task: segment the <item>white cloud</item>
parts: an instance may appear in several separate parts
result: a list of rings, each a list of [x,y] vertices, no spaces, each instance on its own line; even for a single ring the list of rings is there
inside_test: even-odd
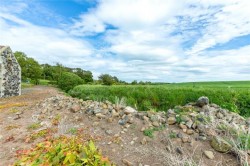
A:
[[[203,35],[192,48],[189,53],[191,54],[195,54],[201,51],[214,46],[217,44],[225,43],[236,37],[242,36],[248,34],[250,34],[250,16],[249,18],[250,13],[249,8],[250,10],[250,1],[245,0],[239,1],[235,0],[237,1],[229,1],[227,5],[223,6],[214,16],[207,19],[208,23],[208,25],[205,29]]]
[[[7,8],[4,12],[0,12],[0,43],[10,45],[15,50],[20,50],[42,62],[59,62],[70,67],[81,67],[85,69],[93,71],[95,77],[102,73],[107,73],[118,76],[120,79],[128,81],[136,80],[155,81],[164,81],[169,82],[176,81],[229,80],[246,79],[250,72],[248,65],[250,62],[250,46],[234,49],[212,51],[207,49],[217,45],[225,43],[239,36],[250,34],[250,4],[248,0],[189,0],[191,1],[180,0],[177,4],[176,0],[124,0],[120,1],[114,0],[99,0],[97,6],[80,15],[79,18],[73,20],[73,25],[64,29],[39,26],[17,16],[30,6],[21,3],[16,5],[16,7],[20,6],[20,10],[13,12]],[[95,42],[101,43],[98,47],[94,44],[90,42],[89,37]],[[100,36],[95,38],[95,34]]]
[[[71,27],[71,34],[76,35],[82,36],[83,35],[90,35],[92,34],[104,32],[106,27],[105,26],[105,25],[99,18],[92,14],[87,14],[89,15],[84,15],[80,16],[81,22],[77,21],[76,20],[74,26]]]
[[[59,29],[43,27],[36,26],[30,23],[20,19],[12,15],[6,14],[0,14],[0,30],[1,34],[0,43],[3,45],[10,45],[13,50],[18,51],[16,50],[22,51],[43,63],[59,62],[65,64],[70,64],[71,59],[78,58],[82,58],[90,56],[93,52],[92,46],[86,42],[72,37],[63,31]],[[14,26],[10,24],[16,25]],[[64,60],[69,59],[66,61]]]

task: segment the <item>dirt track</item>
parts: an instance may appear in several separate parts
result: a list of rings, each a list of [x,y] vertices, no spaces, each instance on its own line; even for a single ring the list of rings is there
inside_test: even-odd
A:
[[[5,98],[0,98],[0,157],[0,166],[6,166],[11,163],[13,163],[16,150],[23,148],[29,147],[31,145],[24,142],[25,136],[26,138],[27,131],[26,127],[32,123],[32,115],[35,110],[33,108],[36,103],[59,93],[57,89],[51,87],[39,86],[34,86],[36,87],[28,88],[22,90],[22,95],[13,97]],[[14,120],[17,112],[24,112],[20,115],[21,119]]]

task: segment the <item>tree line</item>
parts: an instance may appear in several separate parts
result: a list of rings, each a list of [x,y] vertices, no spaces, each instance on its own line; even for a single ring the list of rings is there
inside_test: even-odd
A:
[[[14,53],[14,54],[18,62],[21,67],[22,79],[23,82],[30,82],[35,84],[39,84],[39,80],[43,79],[45,80],[49,80],[50,84],[54,84],[67,91],[68,90],[73,86],[81,84],[92,84],[115,85],[125,85],[130,83],[126,82],[118,79],[116,76],[112,76],[108,74],[101,74],[98,78],[98,80],[94,80],[92,72],[87,70],[84,70],[80,68],[72,68],[64,66],[59,63],[54,64],[56,65],[44,64],[39,64],[34,58],[28,57],[25,53],[18,51]],[[132,85],[141,84],[151,84],[151,82],[141,82],[143,81],[138,82],[135,80],[131,83]]]

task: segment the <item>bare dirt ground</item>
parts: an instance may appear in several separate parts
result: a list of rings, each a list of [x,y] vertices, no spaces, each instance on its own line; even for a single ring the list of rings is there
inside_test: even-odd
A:
[[[52,115],[59,114],[64,120],[64,130],[74,127],[83,129],[83,136],[94,139],[97,145],[102,151],[103,155],[107,156],[117,165],[141,165],[160,166],[164,165],[168,166],[175,165],[187,165],[194,161],[199,162],[198,165],[211,166],[227,166],[225,165],[237,166],[238,164],[236,157],[231,154],[224,154],[214,151],[211,147],[208,141],[197,141],[194,139],[195,135],[193,134],[191,143],[183,143],[181,139],[177,138],[170,139],[169,132],[173,130],[179,131],[180,129],[176,125],[169,126],[160,131],[154,132],[154,138],[145,137],[141,129],[144,125],[142,120],[136,120],[126,128],[118,124],[118,119],[111,122],[99,119],[96,117],[80,113],[73,113],[68,110],[56,110]],[[0,99],[0,166],[5,166],[12,165],[16,159],[15,155],[17,150],[28,148],[40,141],[43,138],[32,141],[27,141],[27,137],[33,132],[27,129],[30,125],[34,123],[34,115],[36,115],[37,109],[36,104],[41,102],[50,97],[57,95],[63,95],[63,93],[52,87],[36,86],[35,87],[24,89],[21,96]],[[215,158],[213,159],[208,159],[203,153],[204,150],[208,150],[213,151]],[[21,112],[20,118],[15,114]],[[117,136],[121,137],[119,141],[116,140]],[[177,148],[182,150],[178,152]],[[57,126],[58,128],[63,126]]]
[[[1,98],[0,101],[0,147],[1,145],[0,152],[0,166],[6,166],[12,163],[15,159],[15,154],[17,149],[23,148],[30,147],[30,144],[25,143],[25,138],[28,133],[27,126],[32,123],[31,116],[35,110],[33,108],[37,102],[44,100],[46,98],[50,97],[59,93],[55,88],[40,86],[35,86],[35,87],[24,89],[21,96],[18,96],[6,98]],[[17,112],[23,112],[20,119],[14,120]]]

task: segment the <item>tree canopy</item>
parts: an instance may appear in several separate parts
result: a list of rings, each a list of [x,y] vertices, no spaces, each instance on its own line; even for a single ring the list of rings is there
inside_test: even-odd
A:
[[[32,58],[27,56],[25,53],[19,51],[14,53],[15,56],[17,60],[21,67],[22,73],[22,81],[26,81],[31,80],[33,83],[38,84],[40,79],[42,79],[49,80],[51,84],[52,83],[57,85],[63,89],[68,90],[68,88],[65,89],[64,86],[67,86],[68,83],[70,88],[71,87],[76,84],[78,85],[79,83],[83,84],[85,83],[89,83],[93,84],[100,83],[104,85],[123,84],[128,84],[127,82],[119,80],[118,77],[109,75],[110,74],[102,74],[97,78],[100,80],[96,81],[94,80],[92,72],[87,70],[83,70],[82,68],[71,68],[64,66],[59,63],[54,64],[56,65],[44,64],[39,64],[36,60]]]
[[[38,62],[32,58],[28,57],[27,56],[27,55],[22,52],[15,52],[14,54],[21,68],[22,80],[25,81],[29,78],[30,79],[36,84],[40,83],[39,82],[39,78],[41,78],[42,70],[42,69]]]

